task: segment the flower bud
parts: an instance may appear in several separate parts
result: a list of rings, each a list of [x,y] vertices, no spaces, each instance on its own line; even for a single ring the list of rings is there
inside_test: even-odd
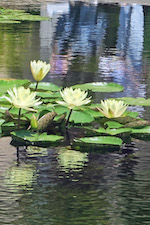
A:
[[[38,125],[38,122],[36,116],[33,114],[31,118],[30,125],[31,123],[31,128],[33,129],[37,129]]]

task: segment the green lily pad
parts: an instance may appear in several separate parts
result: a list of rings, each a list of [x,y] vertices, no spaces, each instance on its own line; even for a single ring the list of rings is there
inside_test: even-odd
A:
[[[86,110],[85,108],[85,112],[89,113],[91,116],[95,118],[104,117],[104,116],[101,112],[97,110],[98,111],[94,110],[93,110],[88,107]]]
[[[54,107],[54,111],[58,114],[56,115],[60,115],[65,113],[69,113],[70,111],[68,108],[60,105],[55,105]]]
[[[36,94],[38,97],[45,98],[55,99],[56,102],[56,98],[57,98],[61,97],[60,92],[51,92],[53,91],[49,92],[51,91],[48,91],[44,92],[37,92]]]
[[[121,98],[117,98],[117,100],[121,100],[125,102],[126,104],[131,105],[146,106],[150,106],[150,99],[140,98],[125,97]]]
[[[132,128],[132,134],[138,133],[141,134],[145,134],[143,133],[148,134],[150,134],[150,126],[145,126],[147,127],[139,128]]]
[[[21,10],[5,9],[1,8],[0,11],[0,23],[20,23],[22,21],[35,21],[48,20],[51,18],[47,17],[43,17],[39,15],[33,15],[24,11],[25,10]]]
[[[6,93],[7,91],[8,90],[14,88],[12,87],[17,87],[21,86],[28,87],[31,82],[28,80],[21,80],[15,79],[17,80],[13,79],[15,80],[0,80],[0,93],[1,95]]]
[[[132,131],[131,136],[142,140],[149,141],[150,141],[150,126],[146,126],[142,128],[132,128]]]
[[[63,139],[63,137],[62,136],[54,135],[49,135],[45,132],[41,134],[32,132],[28,130],[17,130],[19,131],[15,131],[11,132],[12,137],[16,140],[22,142],[32,142],[36,144],[37,142],[37,144],[54,143]]]
[[[102,133],[112,135],[116,135],[124,133],[130,132],[133,130],[130,128],[121,128],[117,129],[113,128],[115,129],[106,128],[108,129],[100,128],[94,131],[97,131],[95,132]]]
[[[60,91],[62,87],[60,87],[54,84],[47,82],[39,82],[37,92],[39,92],[39,90],[43,90],[46,91],[44,90],[52,91],[57,92],[55,91]],[[35,89],[36,83],[32,83],[30,86],[30,88],[31,88]]]
[[[131,118],[136,118],[140,115],[139,114],[138,112],[126,111],[125,110],[125,114],[128,116],[133,117]]]
[[[97,136],[95,137],[88,137],[76,139],[75,141],[77,141],[85,143],[101,144],[117,145],[122,145],[122,140],[120,138],[114,137],[101,136]]]
[[[74,110],[71,115],[70,119],[71,123],[73,121],[75,123],[89,123],[95,120],[94,119],[89,113],[88,113],[84,111],[76,111]]]
[[[72,147],[77,150],[84,151],[97,151],[101,150],[105,152],[107,151],[118,150],[122,144],[123,140],[117,137],[105,136],[96,136],[94,137],[87,137],[75,139],[73,141]]]
[[[119,92],[124,90],[124,87],[118,84],[114,83],[99,82],[95,82],[93,83],[89,83],[74,85],[73,88],[80,88],[82,90],[92,90],[94,92]]]
[[[106,125],[110,128],[119,128],[124,126],[124,125],[119,123],[115,121],[108,121],[103,124]]]
[[[1,20],[0,18],[0,23],[1,23],[8,24],[6,23],[13,24],[17,24],[22,23],[20,21],[10,20],[5,20],[2,18]]]

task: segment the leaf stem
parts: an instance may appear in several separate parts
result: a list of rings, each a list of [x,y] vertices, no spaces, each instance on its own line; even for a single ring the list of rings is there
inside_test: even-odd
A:
[[[39,82],[37,81],[35,89],[36,92],[38,85]]]
[[[68,116],[66,123],[66,128],[68,125],[71,114],[73,110],[74,109],[71,109]]]
[[[19,108],[18,121],[18,129],[20,129],[20,120],[21,112],[21,108]]]

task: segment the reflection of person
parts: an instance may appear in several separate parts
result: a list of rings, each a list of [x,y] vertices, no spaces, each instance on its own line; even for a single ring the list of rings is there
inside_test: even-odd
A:
[[[143,44],[144,34],[144,17],[143,8],[141,5],[133,4],[126,4],[121,6],[120,11],[119,21],[118,36],[116,47],[117,51],[112,53],[112,55],[100,57],[100,61],[99,66],[100,70],[102,70],[105,75],[109,73],[113,78],[114,82],[118,82],[123,85],[128,96],[139,97],[145,97],[145,84],[142,84],[142,76],[141,78],[143,68],[142,61]]]
[[[71,52],[70,54],[68,49],[68,52],[66,54],[60,55],[58,48],[58,43],[56,42],[55,41],[52,54],[50,59],[51,71],[52,74],[59,74],[63,76],[67,74],[68,70],[69,62],[71,59]]]
[[[120,12],[119,22],[120,24],[118,31],[118,39],[116,47],[121,52],[121,56],[125,56],[133,62],[131,63],[135,65],[134,66],[140,65],[141,63],[143,47],[144,31],[144,17],[143,6],[135,4],[130,5],[128,4],[126,5],[121,7]]]

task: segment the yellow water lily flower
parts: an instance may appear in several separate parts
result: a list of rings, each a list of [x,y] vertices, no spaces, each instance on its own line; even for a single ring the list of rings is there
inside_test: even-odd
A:
[[[106,99],[108,100],[101,101],[101,108],[97,107],[97,108],[105,117],[110,118],[114,118],[121,117],[126,110],[128,106],[127,104],[126,104],[122,101],[118,101],[114,99],[112,100]]]
[[[29,88],[27,88],[27,89],[22,86],[17,88],[15,87],[11,90],[9,90],[7,91],[10,97],[4,96],[6,100],[10,102],[14,107],[22,109],[22,108],[30,111],[37,111],[30,107],[34,107],[39,105],[43,102],[39,101],[39,99],[35,99],[36,93],[37,92],[31,92]]]
[[[80,88],[74,89],[71,87],[70,88],[66,87],[63,91],[60,91],[60,93],[64,101],[57,101],[57,103],[65,106],[69,108],[70,109],[72,109],[77,106],[80,106],[88,104],[91,100],[90,101],[91,97],[87,98],[86,98],[88,94],[89,93],[85,91],[81,91],[81,89]]]
[[[30,61],[30,66],[32,74],[35,80],[38,82],[44,79],[45,75],[46,76],[50,69],[50,64],[48,64],[45,62],[38,60],[37,63],[34,59],[34,61]]]

